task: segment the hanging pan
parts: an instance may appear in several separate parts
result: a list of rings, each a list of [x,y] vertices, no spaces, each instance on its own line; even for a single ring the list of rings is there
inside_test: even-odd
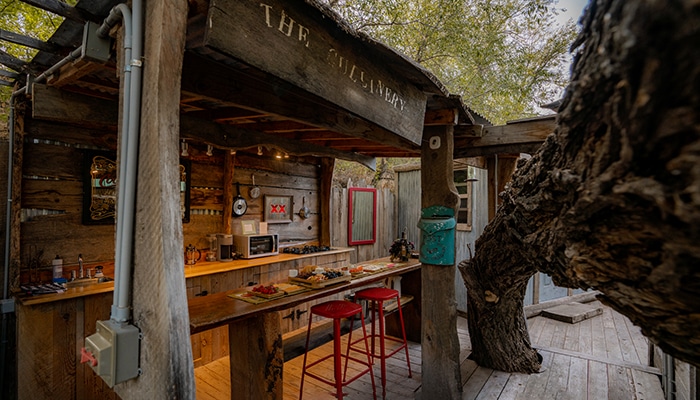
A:
[[[299,214],[300,218],[305,219],[309,217],[310,212],[309,208],[305,205],[305,197],[304,195],[302,202],[302,206],[300,210],[299,209]]]
[[[249,192],[250,198],[255,199],[259,198],[261,191],[259,187],[255,185],[255,178],[253,173],[252,176],[252,186]]]
[[[247,210],[247,203],[245,199],[241,196],[240,191],[240,186],[238,182],[236,183],[237,191],[237,196],[233,202],[233,207],[232,211],[234,216],[237,217],[243,216]]]

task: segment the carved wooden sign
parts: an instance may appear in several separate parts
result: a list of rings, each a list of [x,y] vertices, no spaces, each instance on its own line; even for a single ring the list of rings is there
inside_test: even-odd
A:
[[[379,59],[370,59],[364,54],[362,41],[341,30],[335,22],[326,17],[317,9],[303,2],[288,2],[277,0],[211,0],[205,42],[208,47],[238,59],[275,75],[385,128],[416,144],[420,144],[426,100],[425,94],[412,84],[396,80],[396,73],[392,71]]]

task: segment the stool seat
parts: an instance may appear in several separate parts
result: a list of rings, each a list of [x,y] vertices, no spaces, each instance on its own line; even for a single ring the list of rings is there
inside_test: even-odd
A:
[[[377,301],[386,301],[398,297],[398,291],[392,289],[381,287],[376,287],[362,290],[356,293],[356,297],[360,299],[372,300]]]
[[[360,312],[362,309],[361,305],[352,302],[340,300],[332,300],[311,307],[311,313],[327,318],[333,319],[338,318],[348,318]]]

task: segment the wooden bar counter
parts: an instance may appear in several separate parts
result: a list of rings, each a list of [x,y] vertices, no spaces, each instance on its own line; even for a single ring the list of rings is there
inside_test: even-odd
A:
[[[320,289],[316,289],[289,296],[285,296],[258,304],[251,304],[228,296],[239,292],[243,289],[235,289],[208,296],[198,297],[189,300],[190,329],[192,333],[196,333],[241,320],[265,312],[280,311],[310,301],[328,297],[335,294],[366,286],[375,282],[382,281],[387,278],[407,273],[419,269],[421,265],[416,259],[401,263],[395,263],[394,267],[377,273],[364,276]],[[388,258],[365,262],[369,265],[373,262],[389,262]]]
[[[396,263],[386,270],[334,285],[271,300],[258,304],[252,304],[228,296],[246,289],[231,290],[207,296],[191,298],[188,303],[191,333],[203,332],[217,327],[228,326],[229,342],[231,392],[232,398],[258,398],[281,399],[283,395],[283,384],[282,380],[284,360],[280,312],[296,305],[326,298],[376,283],[392,277],[413,275],[411,279],[406,279],[406,287],[401,292],[410,292],[414,297],[413,305],[420,304],[420,264],[416,259],[402,263]],[[406,330],[420,336],[420,307],[416,306],[413,312],[405,313]],[[387,262],[389,258],[365,262],[369,264],[375,262]]]
[[[225,356],[231,356],[232,398],[282,398],[282,375],[283,357],[282,334],[306,327],[308,315],[305,311],[318,301],[340,298],[352,290],[377,283],[389,277],[402,275],[402,291],[415,297],[412,305],[403,309],[409,340],[420,341],[420,263],[416,260],[397,264],[388,270],[320,289],[312,290],[258,304],[252,304],[227,296],[252,283],[267,284],[287,281],[290,269],[300,269],[308,265],[335,268],[350,265],[351,248],[339,248],[324,252],[301,255],[283,254],[255,259],[226,262],[202,262],[184,268],[189,306],[192,347],[195,366],[203,365]],[[19,390],[20,398],[29,397],[38,390],[48,398],[118,398],[88,366],[80,363],[80,351],[86,337],[95,332],[96,321],[109,319],[114,281],[68,289],[63,293],[32,296],[17,295],[18,352]],[[363,263],[388,262],[388,258]]]

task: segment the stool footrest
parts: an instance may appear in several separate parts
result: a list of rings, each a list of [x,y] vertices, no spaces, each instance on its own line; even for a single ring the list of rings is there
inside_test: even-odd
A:
[[[402,339],[397,338],[385,335],[385,340],[389,340],[400,344],[399,346],[393,349],[389,352],[383,356],[375,351],[379,349],[371,349],[370,353],[373,358],[389,358],[400,351],[407,347],[407,344],[404,344]],[[361,338],[349,344],[351,350],[357,352],[363,352],[365,351],[358,348],[355,345],[365,340]],[[376,338],[381,338],[379,334],[376,334],[367,336],[367,341],[370,342],[372,335]]]
[[[310,368],[327,360],[333,357],[333,353],[329,355],[325,356],[320,359],[306,365],[306,370],[304,373],[305,375],[313,378],[330,385],[335,386],[335,382],[328,379],[313,372],[309,371]],[[350,378],[346,378],[341,384],[342,386],[346,386],[359,378],[368,372],[372,373],[371,370],[371,366],[368,366],[366,361],[361,360],[351,356],[347,357],[343,354],[341,354],[341,359],[348,359],[358,363],[366,367],[366,368],[360,371],[354,376]]]

